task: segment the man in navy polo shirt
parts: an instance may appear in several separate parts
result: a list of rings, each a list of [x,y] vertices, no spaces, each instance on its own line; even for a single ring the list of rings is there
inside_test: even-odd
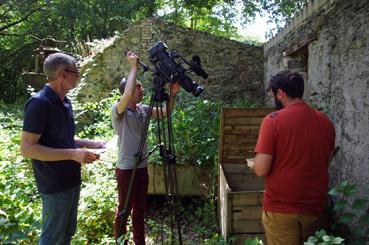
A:
[[[81,164],[94,162],[100,156],[84,148],[105,148],[105,143],[101,141],[75,139],[75,125],[71,102],[65,95],[75,87],[79,76],[75,59],[67,54],[55,53],[47,57],[44,63],[44,72],[50,84],[46,84],[42,90],[28,100],[25,106],[25,112],[21,144],[22,156],[32,158],[32,164],[38,190],[42,200],[42,229],[39,244],[69,244],[76,230],[78,201],[80,193],[81,175]]]

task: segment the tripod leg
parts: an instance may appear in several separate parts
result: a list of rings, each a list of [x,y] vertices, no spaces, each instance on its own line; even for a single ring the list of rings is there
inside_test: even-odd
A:
[[[178,194],[176,172],[175,166],[176,160],[174,153],[173,138],[171,121],[171,117],[170,110],[167,109],[166,113],[166,124],[162,120],[163,134],[164,141],[163,158],[165,175],[166,185],[166,190],[171,222],[171,230],[173,235],[174,227],[174,223],[176,223],[179,243],[181,245],[182,243],[181,229],[179,217],[179,209]],[[167,100],[166,108],[169,108],[169,101]],[[164,118],[162,111],[162,118]],[[172,239],[172,245],[174,240]]]
[[[180,223],[179,210],[178,189],[177,180],[176,166],[175,168],[176,163],[176,159],[174,145],[173,134],[172,129],[171,110],[167,110],[167,117],[168,131],[170,158],[169,160],[171,169],[173,197],[174,205],[174,209],[177,227],[177,229],[179,244],[182,245],[181,227]],[[167,107],[168,109],[170,105],[170,101],[167,101]]]

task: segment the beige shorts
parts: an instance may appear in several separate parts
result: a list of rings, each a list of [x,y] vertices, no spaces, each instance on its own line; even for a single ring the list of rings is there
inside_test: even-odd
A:
[[[310,235],[313,235],[317,228],[316,223],[319,217],[310,215],[302,214],[292,214],[269,212],[264,210],[262,214],[262,219],[265,232],[267,239],[267,245],[301,245],[307,240]]]

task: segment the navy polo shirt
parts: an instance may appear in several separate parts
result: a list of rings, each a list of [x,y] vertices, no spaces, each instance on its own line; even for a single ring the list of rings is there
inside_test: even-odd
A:
[[[76,148],[76,144],[74,139],[75,133],[75,125],[71,102],[67,97],[62,101],[56,93],[46,84],[44,88],[28,100],[25,106],[25,114],[23,126],[23,131],[41,135],[38,144],[53,148],[61,148],[65,149]],[[44,193],[54,193],[69,189],[81,184],[81,169],[80,164],[72,160],[54,161],[51,162],[32,159],[33,170],[39,192]]]

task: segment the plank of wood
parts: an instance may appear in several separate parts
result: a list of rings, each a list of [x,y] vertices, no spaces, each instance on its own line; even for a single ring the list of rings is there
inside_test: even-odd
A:
[[[223,150],[225,153],[227,149],[227,152],[231,152],[234,151],[239,152],[243,152],[254,151],[255,145],[250,144],[242,145],[238,145],[234,144],[230,145],[231,144],[227,144],[223,145]]]
[[[223,108],[221,118],[220,124],[220,128],[219,153],[219,158],[222,163],[225,156],[226,159],[228,157],[224,153],[224,149],[223,149],[225,142],[230,143],[233,141],[238,144],[251,143],[256,142],[258,134],[260,124],[265,115],[275,110],[271,108]],[[238,136],[244,139],[248,139],[245,141],[240,141],[232,136]],[[248,157],[253,153],[246,149],[246,156],[241,157]],[[235,160],[239,163],[241,161]],[[231,125],[227,125],[228,122]]]
[[[263,117],[272,112],[276,110],[273,108],[223,108],[222,111],[224,112],[224,116],[227,117],[248,116],[255,117]]]
[[[229,164],[223,165],[223,170],[226,175],[229,174],[233,173],[236,174],[250,174],[254,172],[246,165],[246,162],[243,163],[245,164]]]
[[[246,190],[251,191],[257,191],[264,190],[264,178],[259,177],[253,174],[226,174],[226,177],[228,184],[232,191],[237,191],[241,190],[246,191]]]
[[[264,192],[262,191],[240,191],[238,192],[231,192],[228,194],[231,199],[232,197],[232,202],[233,206],[253,205],[262,205],[263,201],[263,196]]]
[[[310,43],[316,40],[318,37],[317,33],[314,31],[306,37],[298,42],[297,44],[289,48],[282,52],[284,57],[293,55],[295,53],[299,51],[309,44]]]
[[[231,144],[233,145],[224,145],[223,148],[223,156],[225,157],[235,155],[233,156],[237,156],[241,155],[242,158],[246,159],[245,156],[246,153],[253,153],[255,148],[255,146],[253,145],[235,145]]]
[[[231,224],[230,220],[231,216],[231,212],[230,207],[231,209],[230,201],[228,195],[230,189],[227,182],[226,178],[224,174],[222,166],[220,164],[219,169],[219,191],[218,206],[219,220],[219,224],[221,231],[222,236],[226,239],[231,229]]]
[[[257,135],[252,135],[244,136],[246,135],[241,135],[225,134],[224,137],[224,141],[223,139],[224,144],[241,144],[239,145],[248,144],[255,144],[257,141]]]
[[[249,144],[241,144],[234,143],[230,144],[224,144],[223,149],[225,151],[233,151],[242,152],[246,150],[244,149],[254,149],[255,145],[256,144],[247,143]]]
[[[248,146],[247,148],[235,149],[234,148],[223,150],[223,152],[222,157],[223,161],[228,162],[233,160],[237,160],[241,159],[243,163],[246,163],[246,158],[250,158],[251,155],[251,158],[254,154],[254,147],[252,147]]]
[[[262,207],[261,205],[249,206],[251,205],[235,206],[233,202],[233,207],[232,211],[233,213],[233,217],[232,217],[234,221],[245,220],[260,220],[262,213]]]
[[[224,125],[224,128],[229,129],[235,128],[235,129],[239,128],[237,129],[242,129],[245,133],[246,134],[252,132],[250,133],[257,132],[258,132],[260,127],[260,125],[253,125],[244,124],[240,125]]]
[[[241,155],[223,155],[222,158],[221,163],[223,166],[229,164],[246,164],[246,158],[251,158],[254,156],[254,152],[252,151],[248,151],[250,152],[246,152]]]
[[[225,135],[242,135],[245,137],[249,137],[258,136],[259,128],[260,124],[256,125],[253,125],[257,127],[257,129],[253,129],[253,130],[250,129],[250,125],[224,125],[223,129]]]
[[[262,222],[261,220],[234,220],[233,219],[232,224],[233,230],[232,228],[232,233],[262,233],[264,232]]]
[[[240,125],[257,126],[259,126],[261,123],[263,119],[263,117],[236,117],[232,118],[224,118],[224,124],[225,126]]]
[[[223,118],[225,117],[225,110],[222,109],[221,114],[220,126],[220,130],[219,147],[218,154],[219,154],[218,156],[220,160],[220,163],[223,157],[223,152],[224,136],[224,122]]]

